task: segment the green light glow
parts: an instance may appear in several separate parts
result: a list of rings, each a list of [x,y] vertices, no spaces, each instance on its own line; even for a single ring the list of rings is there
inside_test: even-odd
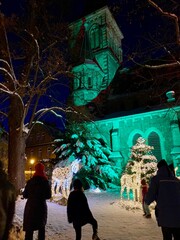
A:
[[[105,7],[71,24],[70,27],[71,33],[72,33],[70,42],[71,50],[71,54],[75,64],[72,71],[75,77],[74,80],[74,87],[73,96],[75,106],[85,105],[95,99],[101,91],[107,89],[113,78],[122,60],[122,54],[121,41],[123,37],[121,32],[115,21],[107,7]]]
[[[179,125],[177,119],[180,112],[180,107],[176,107],[172,110],[167,109],[154,111],[146,113],[137,114],[120,117],[97,121],[95,123],[95,127],[91,124],[91,132],[93,132],[93,135],[100,134],[105,138],[108,144],[112,149],[113,153],[110,157],[120,163],[120,167],[124,167],[126,164],[130,154],[130,149],[134,144],[138,137],[141,136],[146,139],[147,143],[154,147],[153,153],[157,158],[158,162],[162,158],[166,159],[169,164],[173,162],[174,163],[174,167],[178,167],[180,164],[180,138]]]
[[[105,7],[75,22],[70,25],[72,36],[70,41],[73,59],[74,61],[73,72],[75,76],[74,81],[74,90],[73,92],[74,104],[78,106],[85,105],[95,99],[101,91],[107,89],[122,61],[122,56],[121,41],[124,37],[107,7]],[[130,149],[134,144],[139,136],[143,137],[148,142],[146,143],[154,146],[153,154],[155,155],[158,161],[162,158],[166,159],[169,164],[173,162],[175,167],[179,167],[178,173],[180,176],[180,136],[179,127],[180,107],[178,106],[171,109],[157,110],[151,112],[131,115],[98,121],[94,124],[89,124],[93,136],[101,134],[113,151],[109,158],[116,161],[118,166],[122,168],[126,165],[128,158],[129,160]],[[169,102],[172,101],[174,95],[173,91],[170,91]]]

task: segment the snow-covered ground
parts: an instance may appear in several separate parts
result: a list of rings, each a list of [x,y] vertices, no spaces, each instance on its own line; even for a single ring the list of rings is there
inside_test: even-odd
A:
[[[94,216],[97,220],[99,225],[99,236],[101,240],[162,240],[161,229],[157,225],[154,215],[154,211],[152,211],[152,219],[147,219],[142,216],[142,209],[126,210],[120,202],[119,192],[102,192],[98,193],[87,191],[85,191],[91,209]],[[75,240],[75,233],[72,224],[67,223],[66,206],[62,206],[48,201],[48,221],[46,227],[46,240]],[[19,197],[16,204],[16,213],[20,222],[23,216],[24,207],[26,200],[23,200]],[[83,226],[82,240],[88,240],[92,239],[92,229],[90,225]],[[21,238],[16,237],[10,239],[17,240]]]

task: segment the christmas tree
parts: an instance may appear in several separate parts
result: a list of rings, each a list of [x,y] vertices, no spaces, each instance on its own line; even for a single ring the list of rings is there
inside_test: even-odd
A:
[[[127,164],[125,169],[125,173],[130,174],[128,175],[137,174],[139,170],[141,178],[141,179],[145,179],[148,183],[149,181],[149,179],[156,173],[157,167],[157,161],[156,157],[152,154],[152,150],[155,148],[152,146],[146,145],[145,140],[144,138],[140,137],[137,140],[136,144],[131,148],[131,153],[130,158]]]
[[[150,178],[154,175],[155,175],[157,168],[157,160],[155,156],[154,156],[151,151],[155,148],[152,146],[146,145],[145,140],[144,138],[140,137],[137,140],[136,144],[131,148],[131,153],[130,158],[127,164],[124,172],[121,178],[121,200],[123,195],[125,189],[126,189],[128,201],[130,198],[130,193],[132,190],[133,196],[133,200],[137,201],[141,201],[140,193],[141,183],[141,179],[145,179],[147,183],[149,182]]]
[[[76,175],[81,179],[84,184],[83,185],[88,187],[92,186],[97,187],[104,189],[110,188],[119,183],[119,171],[116,166],[114,162],[110,161],[109,158],[111,151],[106,142],[102,138],[98,138],[94,137],[92,132],[88,130],[88,128],[84,125],[76,124],[69,126],[63,138],[61,139],[56,139],[54,142],[54,148],[55,148],[54,152],[58,161],[64,161],[69,164],[76,159],[81,159],[81,168]]]

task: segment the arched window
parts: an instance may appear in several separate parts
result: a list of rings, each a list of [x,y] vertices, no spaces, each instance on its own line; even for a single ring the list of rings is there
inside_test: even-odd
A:
[[[154,147],[154,150],[152,150],[153,155],[157,158],[158,161],[162,159],[161,147],[159,135],[155,132],[151,132],[148,137],[148,145],[149,145]]]
[[[81,78],[81,72],[77,72],[75,73],[74,86],[74,90],[79,89],[77,88],[81,88],[82,78],[81,80],[82,76]]]
[[[42,132],[41,138],[42,136],[42,141],[46,140],[45,139],[45,132]]]
[[[133,146],[137,143],[137,139],[140,137],[142,137],[141,134],[137,133],[136,133],[133,138],[132,145]]]
[[[40,140],[41,134],[38,132],[36,136],[36,141],[39,142]]]
[[[92,82],[92,78],[90,77],[88,77],[88,88],[92,88],[93,86]]]
[[[96,24],[92,26],[90,30],[90,40],[91,48],[94,49],[99,47],[100,45],[100,41],[99,26]]]

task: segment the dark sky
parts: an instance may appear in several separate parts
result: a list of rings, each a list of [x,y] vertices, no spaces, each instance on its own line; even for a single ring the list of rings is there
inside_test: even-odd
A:
[[[135,65],[129,60],[129,56],[133,56],[137,62],[143,63],[142,62],[151,60],[155,58],[159,58],[168,54],[168,50],[173,55],[177,48],[175,34],[175,29],[173,20],[163,16],[155,9],[148,4],[147,0],[77,0],[79,1],[71,0],[39,0],[39,1],[48,3],[47,11],[57,17],[57,21],[62,21],[62,20],[70,22],[74,21],[106,5],[109,7],[116,21],[124,36],[122,43],[123,53],[123,67],[131,68]],[[1,4],[1,11],[7,15],[15,14],[20,15],[24,15],[26,18],[26,11],[28,11],[27,2],[32,0],[0,0]],[[154,0],[164,11],[171,11],[177,15],[180,11],[180,6],[177,0]]]
[[[57,17],[58,21],[67,20],[65,21],[71,22],[80,18],[106,5],[109,7],[119,26],[124,36],[123,44],[124,62],[124,66],[129,65],[128,56],[136,54],[142,61],[151,59],[167,53],[163,49],[162,45],[166,45],[171,51],[174,47],[175,39],[174,35],[175,31],[173,20],[163,16],[155,9],[148,4],[147,0],[77,0],[79,1],[71,0],[42,0],[47,3],[47,8],[49,12]],[[3,12],[7,14],[24,14],[28,9],[26,8],[28,0],[0,0],[2,3],[1,7]],[[154,0],[163,10],[172,12],[178,14],[180,11],[180,6],[177,2],[177,0]]]

